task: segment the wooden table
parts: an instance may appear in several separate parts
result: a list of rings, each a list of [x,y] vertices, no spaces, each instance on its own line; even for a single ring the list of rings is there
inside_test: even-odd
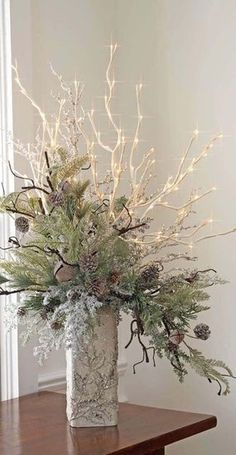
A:
[[[65,408],[65,395],[49,392],[43,392],[0,403],[0,455],[113,455],[163,455],[165,446],[193,435],[207,430],[216,426],[216,418],[212,416],[147,407],[128,404],[120,404],[119,423],[118,427],[79,429],[71,428],[66,421]]]

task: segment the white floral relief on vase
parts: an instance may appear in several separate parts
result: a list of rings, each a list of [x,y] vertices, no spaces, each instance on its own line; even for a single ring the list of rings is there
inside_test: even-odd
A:
[[[67,351],[67,417],[71,426],[76,427],[109,426],[113,426],[117,424],[118,412],[118,397],[117,393],[118,383],[117,363],[118,353],[117,326],[117,317],[115,311],[108,307],[104,307],[98,312],[97,321],[89,330],[87,336],[82,338],[78,345],[78,349],[72,348]]]

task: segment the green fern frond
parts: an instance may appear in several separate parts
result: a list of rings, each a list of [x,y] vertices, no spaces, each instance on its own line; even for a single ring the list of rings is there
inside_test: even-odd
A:
[[[90,184],[90,181],[88,180],[84,180],[86,181],[77,182],[73,188],[73,192],[74,194],[77,199],[81,199],[84,195],[85,191],[86,191]]]
[[[213,359],[208,359],[204,357],[202,353],[195,349],[190,348],[190,355],[188,358],[188,362],[191,367],[201,376],[206,378],[211,381],[216,381],[220,386],[219,396],[221,393],[221,385],[225,386],[223,393],[224,396],[230,393],[230,388],[228,378],[233,377],[233,374],[229,367],[222,361]],[[217,367],[224,371],[218,371]]]
[[[60,159],[61,162],[64,163],[66,162],[68,158],[68,154],[67,150],[60,146],[58,146],[55,151],[55,155],[58,155]]]

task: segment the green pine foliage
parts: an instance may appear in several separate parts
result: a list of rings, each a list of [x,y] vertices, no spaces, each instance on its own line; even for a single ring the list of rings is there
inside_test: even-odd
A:
[[[53,331],[64,324],[66,320],[61,312],[58,320],[54,321],[54,316],[65,298],[68,289],[78,286],[90,295],[102,301],[104,305],[111,305],[133,316],[131,337],[138,339],[144,360],[149,360],[151,352],[160,357],[167,357],[181,383],[190,368],[210,381],[219,385],[220,393],[224,385],[224,395],[229,392],[228,378],[233,376],[231,371],[223,362],[205,358],[202,353],[189,345],[189,340],[193,336],[192,325],[199,315],[209,309],[209,299],[208,288],[214,284],[224,283],[211,271],[183,271],[179,273],[168,274],[158,262],[150,262],[144,267],[141,248],[132,240],[132,230],[126,220],[124,225],[121,217],[120,224],[113,226],[107,215],[107,204],[94,203],[88,196],[90,181],[74,179],[85,162],[85,157],[67,164],[50,168],[50,179],[57,188],[55,199],[44,197],[40,205],[38,199],[27,193],[13,193],[1,199],[1,211],[8,211],[12,208],[29,215],[30,231],[22,243],[16,236],[11,239],[10,259],[1,261],[0,266],[1,271],[0,284],[5,286],[3,292],[17,291],[25,294],[23,310],[20,306],[20,314],[26,314],[36,318],[35,324],[39,327],[52,320]],[[73,268],[73,274],[69,282],[57,281],[57,271],[62,267]],[[126,197],[116,199],[114,208],[116,216],[122,213],[126,203]],[[59,180],[64,177],[73,179],[64,182]],[[145,346],[147,338],[150,344]]]

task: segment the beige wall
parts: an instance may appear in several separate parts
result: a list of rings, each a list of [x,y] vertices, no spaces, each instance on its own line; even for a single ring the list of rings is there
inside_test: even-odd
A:
[[[235,200],[236,196],[235,176],[236,158],[235,152],[236,146],[235,124],[236,114],[236,81],[235,77],[236,31],[235,27],[236,5],[235,1],[210,0],[165,0],[151,1],[135,0],[131,1],[119,0],[119,40],[122,44],[120,72],[129,80],[133,80],[140,67],[144,80],[150,81],[144,102],[146,112],[155,115],[155,131],[150,127],[150,140],[154,141],[159,151],[159,178],[163,182],[164,176],[171,173],[191,132],[198,125],[199,130],[203,130],[199,145],[215,132],[222,130],[226,136],[223,142],[193,176],[196,186],[203,189],[216,185],[218,191],[204,204],[198,205],[204,216],[212,215],[217,221],[214,229],[219,231],[236,224]],[[217,396],[215,389],[204,380],[191,374],[186,380],[184,386],[178,383],[166,361],[160,360],[155,370],[150,366],[143,365],[135,376],[129,373],[126,380],[126,392],[130,401],[157,406],[199,411],[218,415],[218,430],[198,436],[168,449],[168,454],[183,455],[205,455],[235,452],[236,396],[236,384],[232,381],[232,394],[226,398]],[[235,300],[236,236],[204,242],[196,252],[200,254],[200,266],[214,266],[231,284],[212,290],[212,310],[203,318],[212,327],[212,336],[209,342],[202,346],[207,356],[225,359],[236,372],[235,348],[236,344],[235,325]],[[134,346],[127,354],[129,364],[140,355]],[[129,105],[129,98],[125,97],[125,103]]]
[[[129,133],[133,128],[134,96],[134,84],[138,78],[146,82],[143,103],[143,111],[149,118],[145,120],[142,132],[143,139],[157,147],[159,176],[161,183],[174,167],[192,130],[197,127],[204,132],[198,146],[213,133],[222,129],[226,136],[214,153],[193,176],[193,180],[199,189],[216,185],[219,189],[207,204],[200,205],[204,215],[212,215],[217,221],[215,229],[220,230],[236,224],[235,201],[236,196],[235,175],[236,160],[235,156],[236,85],[235,78],[236,30],[235,25],[236,5],[234,0],[180,0],[83,0],[30,0],[32,2],[12,0],[17,7],[16,24],[24,22],[28,28],[28,18],[23,15],[23,6],[28,3],[32,29],[28,31],[28,40],[15,32],[16,50],[22,48],[17,57],[24,76],[31,86],[38,101],[50,111],[52,107],[46,95],[54,83],[47,66],[50,60],[56,69],[70,79],[81,76],[86,82],[89,96],[85,101],[89,104],[92,97],[102,93],[106,60],[104,45],[110,40],[111,31],[121,45],[117,62],[118,80],[127,82],[120,84],[120,97],[116,105],[117,112],[123,112]],[[210,387],[207,382],[190,374],[183,386],[178,383],[166,361],[159,361],[156,369],[143,365],[134,377],[131,371],[131,365],[141,354],[134,344],[126,353],[121,350],[123,360],[127,355],[128,367],[126,377],[122,381],[126,387],[126,394],[130,401],[158,406],[190,410],[216,414],[219,420],[218,430],[201,435],[169,448],[168,454],[186,455],[234,453],[236,410],[236,384],[232,383],[232,395],[228,398],[218,398],[214,386]],[[214,266],[231,283],[212,292],[212,311],[204,318],[212,326],[212,337],[208,344],[204,345],[206,355],[225,359],[236,371],[235,350],[235,295],[236,237],[206,242],[199,250],[200,266]],[[40,370],[40,374],[47,374],[64,369],[63,354],[57,354]],[[122,348],[127,340],[126,322],[122,325],[120,344]],[[30,76],[27,62],[33,70]],[[27,125],[23,122],[23,134]],[[22,360],[22,372],[26,368]]]

